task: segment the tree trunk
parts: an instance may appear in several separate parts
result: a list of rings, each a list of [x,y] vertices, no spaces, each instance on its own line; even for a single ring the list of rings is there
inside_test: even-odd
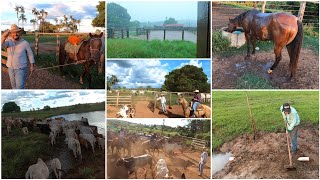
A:
[[[300,8],[298,14],[298,18],[301,22],[303,20],[304,12],[305,12],[306,2],[304,1],[300,3]]]

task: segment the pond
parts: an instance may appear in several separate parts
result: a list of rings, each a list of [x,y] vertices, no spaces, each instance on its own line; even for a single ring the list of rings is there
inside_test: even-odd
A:
[[[212,159],[212,167],[211,165],[212,169],[212,174],[214,174],[219,171],[222,170],[229,161],[229,158],[233,156],[232,155],[231,153],[227,153],[225,154],[213,154]]]
[[[97,126],[98,128],[98,133],[103,134],[105,137],[105,129],[106,125],[105,116],[105,111],[93,111],[95,112],[78,113],[66,114],[50,117],[53,118],[62,117],[69,121],[77,120],[81,120],[82,117],[84,117],[88,119],[89,126],[90,125]]]

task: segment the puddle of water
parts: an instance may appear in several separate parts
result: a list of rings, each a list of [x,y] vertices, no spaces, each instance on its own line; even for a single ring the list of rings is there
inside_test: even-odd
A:
[[[219,171],[222,170],[229,161],[229,158],[233,156],[232,155],[231,153],[227,153],[225,154],[213,154],[212,159],[212,166],[211,164],[212,170],[212,174],[214,174]]]

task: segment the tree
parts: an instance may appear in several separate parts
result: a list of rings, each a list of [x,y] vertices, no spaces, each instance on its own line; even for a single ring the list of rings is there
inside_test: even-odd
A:
[[[105,1],[99,1],[99,3],[96,7],[98,12],[97,16],[93,19],[92,24],[92,26],[97,27],[105,27]]]
[[[19,18],[20,6],[16,5],[14,9],[16,11],[16,15],[18,23],[18,27],[19,25]]]
[[[36,25],[38,25],[38,20],[37,22],[38,18],[39,14],[40,14],[38,10],[35,8],[32,9],[32,13],[34,16],[34,20],[36,21]],[[36,26],[35,25],[35,27],[36,27]]]
[[[129,27],[130,23],[131,16],[130,16],[125,8],[115,3],[108,3],[107,8],[107,25],[108,27],[119,28],[125,28]]]
[[[36,28],[36,23],[37,23],[36,19],[32,19],[31,18],[30,23],[34,24],[33,25],[34,31]]]
[[[113,75],[109,76],[107,78],[107,90],[111,90],[112,86],[119,82],[119,78],[118,80],[117,76]]]
[[[140,22],[136,20],[135,21],[131,21],[129,25],[130,27],[135,28],[139,28],[140,26]]]
[[[210,84],[206,81],[208,81],[208,79],[202,68],[199,68],[195,66],[191,65],[187,65],[183,67],[182,68],[173,70],[169,74],[165,76],[165,80],[164,83],[161,88],[166,91],[179,92],[191,92],[197,89],[201,92],[210,92]]]
[[[177,24],[177,22],[174,18],[170,17],[170,18],[165,20],[164,23],[164,25],[169,24]]]
[[[4,104],[2,108],[2,113],[8,113],[17,112],[21,112],[20,107],[14,102],[8,102]]]
[[[27,20],[27,19],[24,13],[22,13],[19,18],[20,21],[21,19],[22,24],[22,28],[24,28],[24,22],[28,21]]]
[[[45,106],[44,106],[43,110],[46,111],[50,111],[51,107],[47,105]]]

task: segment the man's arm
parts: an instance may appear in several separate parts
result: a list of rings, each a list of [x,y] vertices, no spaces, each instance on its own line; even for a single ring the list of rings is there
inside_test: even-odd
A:
[[[2,35],[1,40],[1,44],[2,48],[6,48],[5,41],[9,35],[9,30],[6,30]]]
[[[26,50],[27,54],[30,64],[30,70],[31,72],[34,71],[35,66],[34,68],[35,61],[34,56],[29,43],[26,43]]]
[[[292,119],[291,123],[288,127],[288,130],[291,131],[292,131],[292,130],[294,127],[297,121],[297,115],[295,114],[291,114],[290,113],[289,118]]]

